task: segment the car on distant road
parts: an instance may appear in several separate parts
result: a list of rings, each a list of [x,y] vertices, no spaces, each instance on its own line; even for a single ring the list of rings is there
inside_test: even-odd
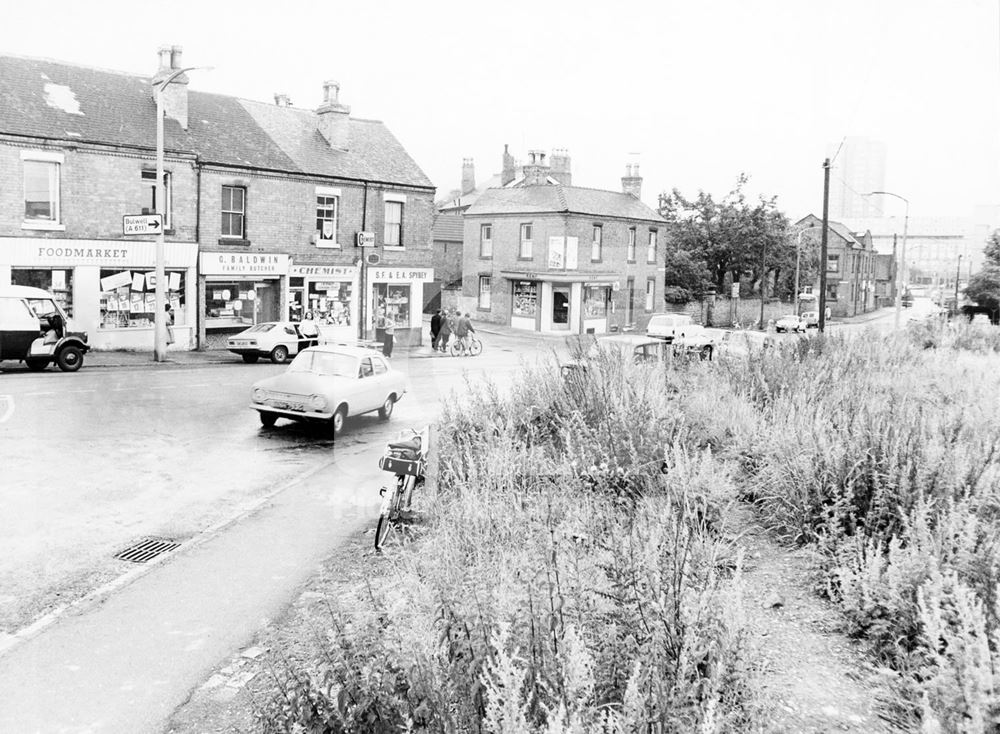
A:
[[[775,323],[775,330],[778,332],[805,332],[807,327],[807,323],[802,317],[792,314],[781,316]]]
[[[262,357],[267,357],[273,362],[279,364],[285,363],[290,356],[294,356],[306,348],[318,345],[319,333],[315,326],[310,327],[303,324],[286,321],[259,323],[227,339],[228,351],[240,355],[245,363],[253,363]]]
[[[602,352],[609,352],[618,354],[623,358],[627,357],[636,363],[652,363],[664,361],[668,356],[667,344],[663,339],[637,334],[617,334],[597,337],[585,353],[584,358],[570,360],[562,364],[560,368],[564,377],[571,375],[577,370],[586,370],[587,358],[595,358]]]
[[[690,325],[694,322],[689,315],[683,314],[654,314],[650,319],[647,325],[646,335],[666,340],[669,344],[675,337],[679,328]]]
[[[54,362],[62,371],[74,373],[83,365],[84,355],[90,348],[87,333],[70,331],[69,318],[56,301],[52,294],[45,290],[26,286],[0,286],[0,360],[22,360],[30,370],[41,371]]]
[[[818,328],[819,324],[819,311],[805,311],[800,315],[805,324],[806,328]]]
[[[393,412],[394,404],[402,398],[408,387],[406,376],[393,368],[387,359],[373,350],[362,347],[331,345],[323,345],[303,349],[282,374],[258,381],[252,386],[250,407],[259,413],[261,424],[267,428],[274,426],[278,418],[326,425],[334,435],[339,433],[348,417],[376,411],[386,421]]]
[[[688,324],[677,329],[677,334],[672,343],[674,354],[698,355],[703,360],[711,360],[717,344],[718,337],[716,331],[707,329],[703,326],[695,324]]]

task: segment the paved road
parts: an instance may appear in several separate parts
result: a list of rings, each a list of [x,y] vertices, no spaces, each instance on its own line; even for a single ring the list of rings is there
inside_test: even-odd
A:
[[[275,369],[267,366],[223,365],[185,369],[83,371],[75,375],[4,373],[0,390],[14,396],[15,412],[2,426],[4,451],[40,449],[48,440],[50,460],[41,462],[38,474],[65,482],[59,491],[43,491],[29,468],[18,468],[16,490],[0,490],[0,504],[12,503],[0,516],[30,517],[19,526],[21,556],[44,570],[46,554],[81,575],[55,586],[74,599],[104,581],[110,585],[15,641],[0,658],[0,732],[158,732],[171,712],[216,663],[242,647],[267,620],[278,614],[341,539],[370,524],[378,504],[377,488],[384,481],[375,465],[381,443],[403,426],[419,426],[434,418],[440,397],[461,386],[466,368],[473,382],[485,375],[507,385],[523,356],[548,352],[549,343],[490,337],[486,354],[473,360],[397,356],[395,362],[410,372],[413,388],[388,424],[366,416],[351,422],[335,450],[291,425],[263,433],[252,412],[243,408],[249,382]],[[183,537],[182,547],[150,566],[121,577],[121,562],[105,559],[120,538],[156,531]],[[43,492],[38,501],[57,515],[51,520],[32,503],[31,488]],[[73,536],[65,541],[47,527],[51,523]],[[112,569],[104,574],[87,573],[88,563]],[[52,549],[38,542],[41,537],[57,539]],[[60,492],[73,509],[59,509]],[[25,575],[7,570],[23,584]],[[232,521],[215,532],[211,525]]]

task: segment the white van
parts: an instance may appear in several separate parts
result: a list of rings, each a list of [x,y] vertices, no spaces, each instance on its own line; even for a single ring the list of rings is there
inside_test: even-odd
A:
[[[646,331],[647,336],[654,337],[666,340],[668,343],[672,342],[677,335],[679,329],[681,330],[686,326],[694,324],[692,319],[689,315],[683,314],[654,314],[649,320]]]
[[[48,291],[26,286],[0,286],[0,360],[22,360],[30,370],[42,370],[54,362],[62,371],[71,372],[77,371],[83,365],[83,356],[89,349],[86,333],[76,333],[68,331],[69,318]]]

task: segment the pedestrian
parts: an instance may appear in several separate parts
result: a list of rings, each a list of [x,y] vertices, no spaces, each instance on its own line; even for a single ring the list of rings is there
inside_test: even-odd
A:
[[[441,352],[446,352],[449,339],[452,332],[453,323],[451,318],[446,309],[442,315],[439,334],[439,347]]]
[[[383,355],[388,358],[392,355],[394,340],[394,323],[390,320],[386,320],[384,328],[383,349]]]
[[[442,312],[440,309],[435,312],[430,321],[430,325],[432,344],[432,350],[436,350],[438,346],[439,336],[441,328]]]
[[[173,327],[175,320],[174,312],[169,302],[165,304],[166,343],[169,345],[174,343],[174,336],[172,327]]]
[[[456,312],[457,316],[454,330],[456,339],[462,344],[463,351],[469,350],[469,334],[476,332],[471,323],[471,318],[468,312],[463,316]]]

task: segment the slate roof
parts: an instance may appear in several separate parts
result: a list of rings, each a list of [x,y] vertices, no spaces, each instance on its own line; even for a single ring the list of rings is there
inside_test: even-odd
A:
[[[433,224],[433,241],[456,242],[462,242],[464,238],[464,221],[462,215],[450,214],[439,214],[435,216]]]
[[[464,214],[468,216],[498,214],[569,213],[606,217],[615,217],[663,223],[667,222],[658,213],[631,195],[623,193],[582,187],[554,185],[529,186],[486,190]]]
[[[188,90],[188,131],[168,116],[165,121],[165,148],[170,151],[197,154],[205,163],[244,166],[287,172],[433,188],[433,184],[382,122],[351,117],[348,151],[331,150],[318,130],[314,111],[266,104],[223,95]],[[151,90],[151,77],[85,67],[44,59],[0,56],[0,132],[63,141],[78,141],[155,150],[155,105]]]

